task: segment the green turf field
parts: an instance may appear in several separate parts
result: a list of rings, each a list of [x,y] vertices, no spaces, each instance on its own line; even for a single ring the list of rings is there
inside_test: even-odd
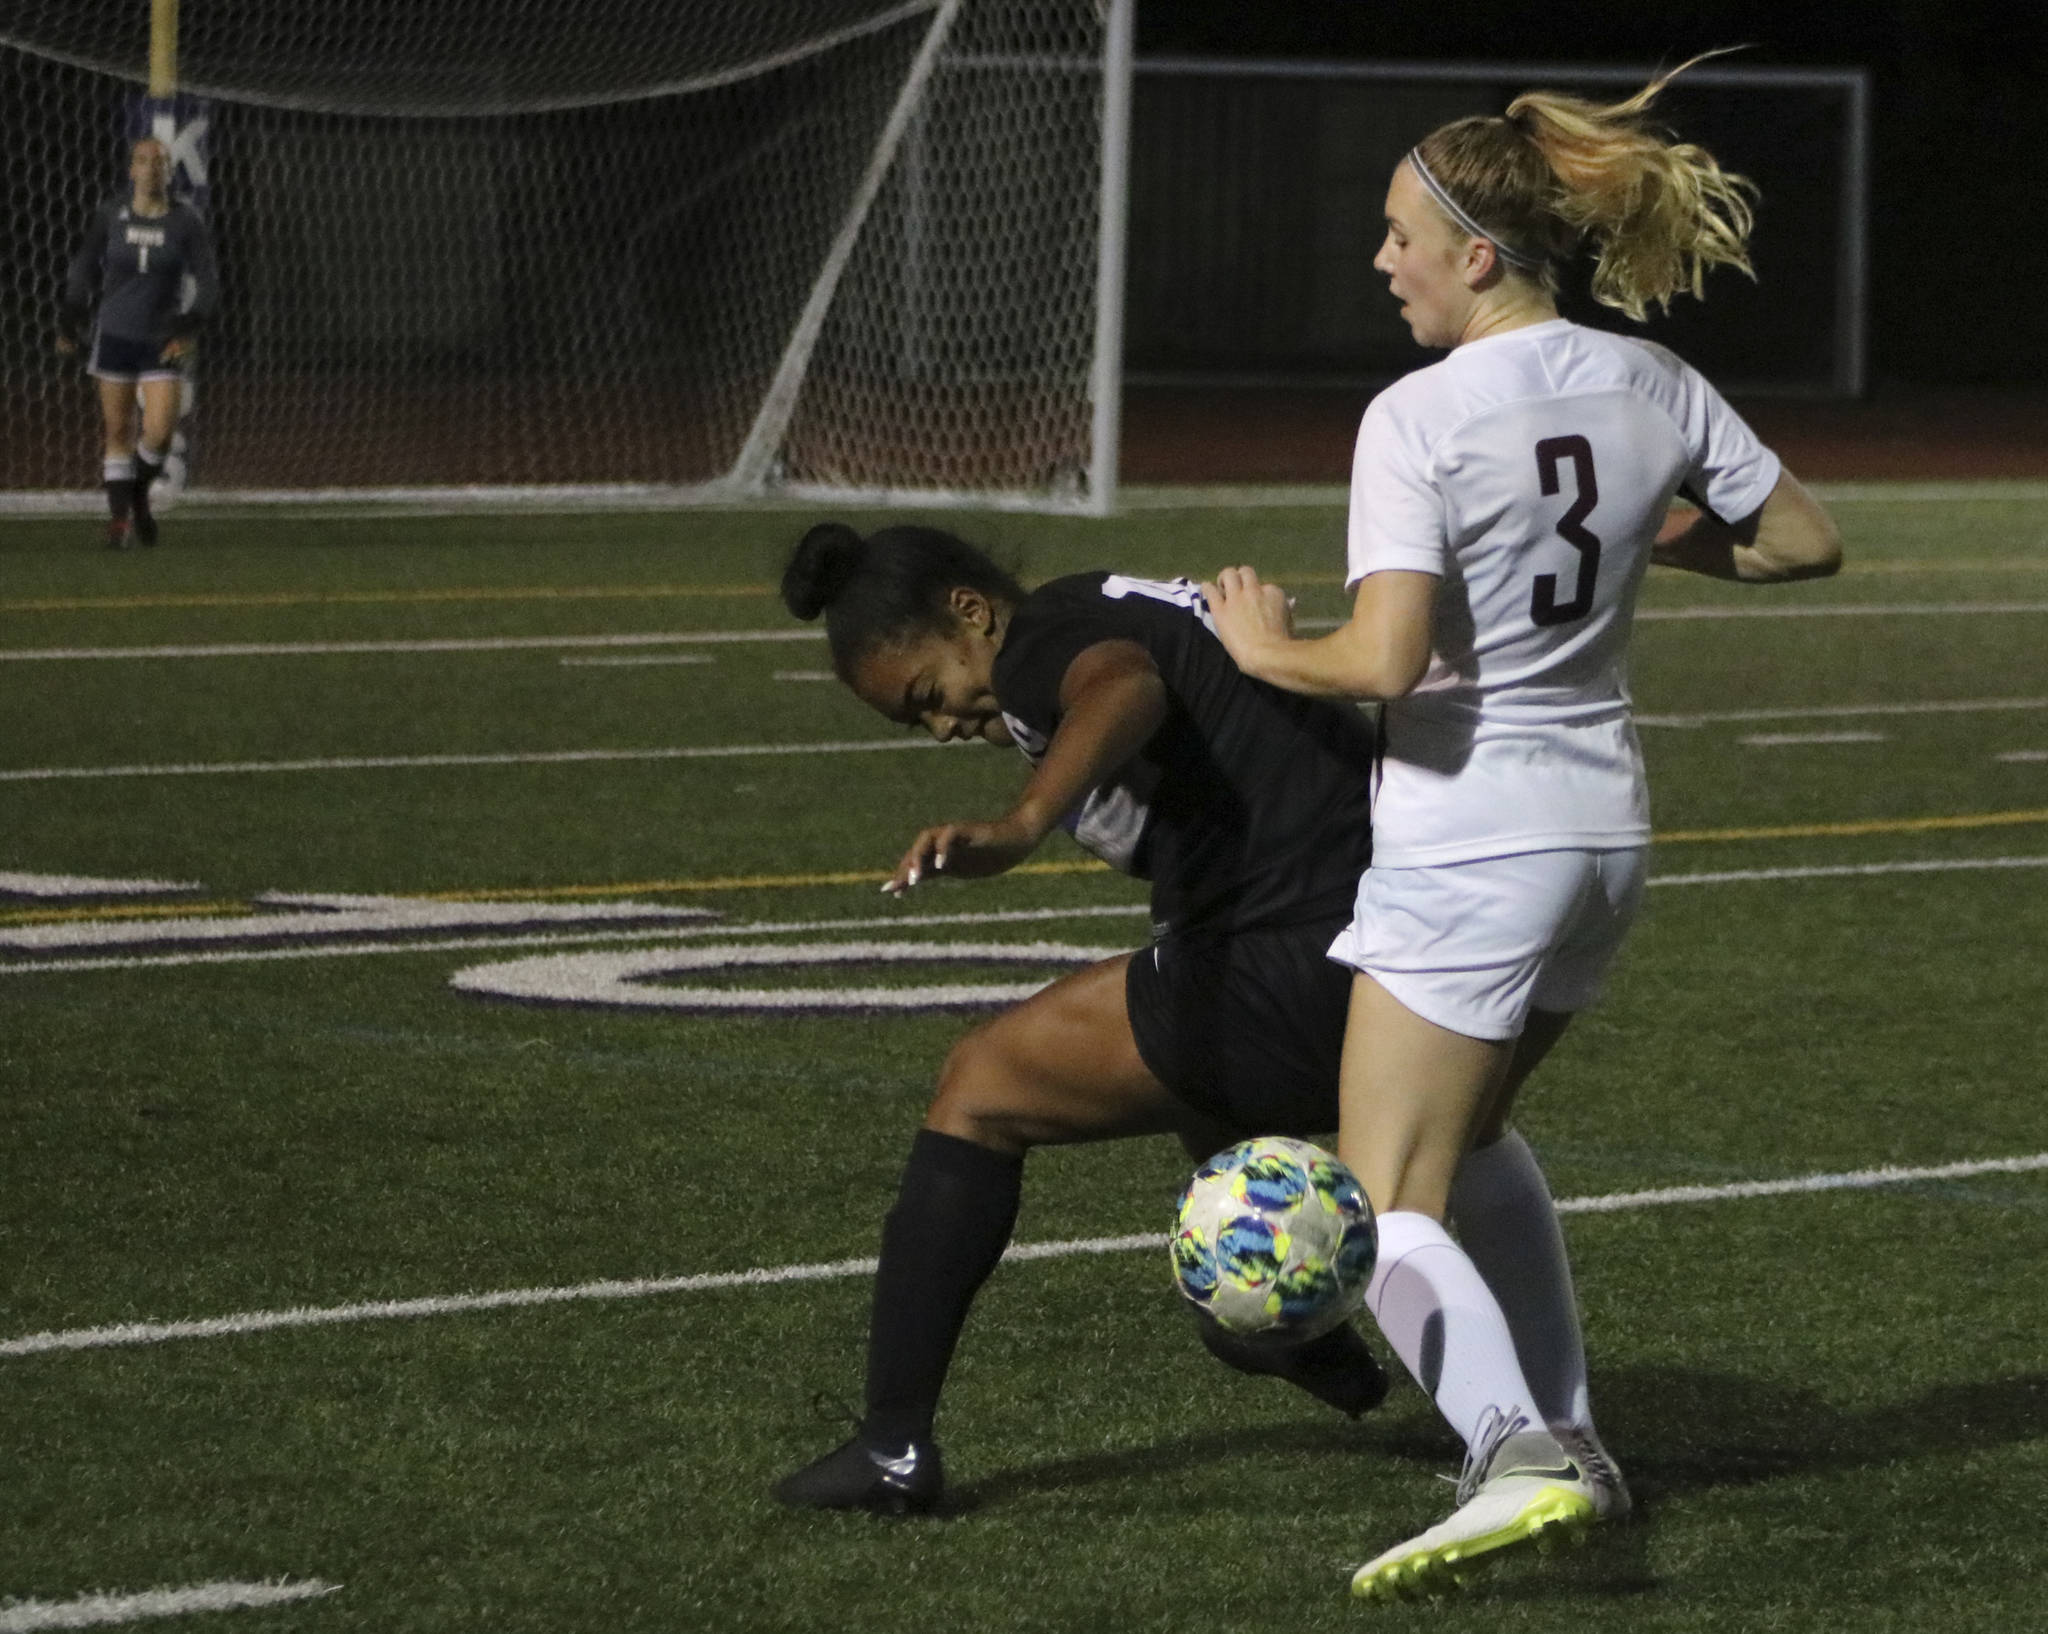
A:
[[[671,970],[625,992],[1025,983],[1047,973],[1003,948],[1133,946],[1143,893],[1054,845],[1035,871],[887,903],[874,887],[919,825],[999,811],[1022,762],[989,748],[920,749],[823,680],[824,647],[783,615],[770,589],[804,514],[373,517],[172,514],[157,552],[103,553],[91,522],[0,520],[0,1065],[0,1631],[85,1595],[229,1583],[339,1584],[321,1597],[155,1625],[416,1634],[664,1634],[680,1630],[2020,1630],[2042,1618],[2041,1492],[2048,1483],[2048,1170],[2036,1167],[1749,1197],[1742,1184],[2039,1157],[2048,1147],[2048,495],[1989,490],[1865,492],[1839,504],[1850,566],[1827,584],[1759,590],[1653,575],[1632,664],[1660,828],[1650,903],[1610,994],[1536,1081],[1522,1123],[1569,1200],[1701,1187],[1571,1217],[1598,1407],[1641,1514],[1568,1558],[1504,1568],[1458,1603],[1377,1609],[1348,1601],[1347,1568],[1444,1513],[1457,1449],[1412,1386],[1358,1426],[1206,1359],[1177,1308],[1162,1249],[1059,1253],[999,1270],[970,1325],[940,1426],[962,1512],[907,1526],[778,1511],[766,1486],[842,1435],[812,1399],[859,1395],[868,1256],[934,1070],[964,1014],[529,1005],[452,989],[456,973],[558,955],[555,986],[602,986],[622,954],[918,942],[919,962]],[[960,524],[1034,578],[1093,564],[1158,576],[1248,559],[1299,589],[1304,617],[1340,611],[1341,510],[1326,506],[1173,509],[1158,503],[1110,522],[1003,516]],[[1186,1165],[1163,1141],[1038,1154],[1028,1170],[1020,1242],[1075,1244],[1162,1231]],[[487,1305],[453,1298],[516,1290],[576,1294]]]

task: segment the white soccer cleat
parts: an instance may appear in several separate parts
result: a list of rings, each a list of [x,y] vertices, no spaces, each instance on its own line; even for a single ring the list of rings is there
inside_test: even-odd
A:
[[[1482,1428],[1458,1485],[1459,1508],[1446,1520],[1358,1568],[1350,1583],[1354,1597],[1387,1600],[1445,1593],[1464,1583],[1464,1567],[1528,1545],[1546,1549],[1560,1542],[1580,1540],[1600,1514],[1598,1490],[1579,1460],[1547,1430],[1527,1431],[1525,1418],[1494,1415]]]

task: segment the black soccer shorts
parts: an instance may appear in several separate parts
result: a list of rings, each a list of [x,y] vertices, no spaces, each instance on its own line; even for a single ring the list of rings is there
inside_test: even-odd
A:
[[[91,376],[119,384],[143,380],[178,379],[182,372],[181,363],[161,357],[166,341],[128,338],[101,333],[96,335],[88,363],[88,372]]]
[[[1243,1138],[1259,1134],[1317,1135],[1337,1128],[1339,1065],[1354,972],[1325,957],[1330,943],[1349,921],[1349,912],[1300,924],[1190,939],[1168,935],[1133,954],[1126,977],[1126,1008],[1139,1053],[1147,1066],[1173,1094]]]

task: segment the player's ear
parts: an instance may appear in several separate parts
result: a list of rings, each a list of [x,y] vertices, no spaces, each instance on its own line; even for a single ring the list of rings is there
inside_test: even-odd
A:
[[[1495,244],[1488,239],[1476,237],[1469,240],[1461,264],[1461,274],[1467,287],[1477,290],[1489,288],[1500,280],[1504,270]]]
[[[993,604],[983,592],[967,586],[955,586],[949,594],[948,603],[951,610],[965,623],[983,634],[992,630],[995,620],[995,610]]]

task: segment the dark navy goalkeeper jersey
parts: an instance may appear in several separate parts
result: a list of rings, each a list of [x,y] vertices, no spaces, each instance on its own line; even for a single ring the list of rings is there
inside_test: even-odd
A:
[[[1058,578],[1032,592],[1013,612],[994,665],[994,690],[1017,744],[1036,763],[1060,724],[1059,690],[1068,668],[1081,651],[1104,641],[1131,640],[1147,650],[1170,698],[1167,718],[1136,758],[1091,795],[1066,824],[1080,843],[1112,865],[1152,883],[1152,909],[1161,934],[1203,935],[1349,915],[1360,876],[1370,860],[1370,801],[1376,740],[1368,721],[1352,706],[1293,695],[1243,675],[1213,632],[1199,588],[1188,580],[1150,581],[1097,572]]]
[[[218,305],[218,279],[211,242],[205,223],[188,205],[173,202],[163,216],[140,215],[125,197],[103,203],[66,275],[66,305],[78,311],[96,306],[97,332],[119,339],[158,344],[203,325]],[[193,284],[189,306],[185,300],[187,276]]]

